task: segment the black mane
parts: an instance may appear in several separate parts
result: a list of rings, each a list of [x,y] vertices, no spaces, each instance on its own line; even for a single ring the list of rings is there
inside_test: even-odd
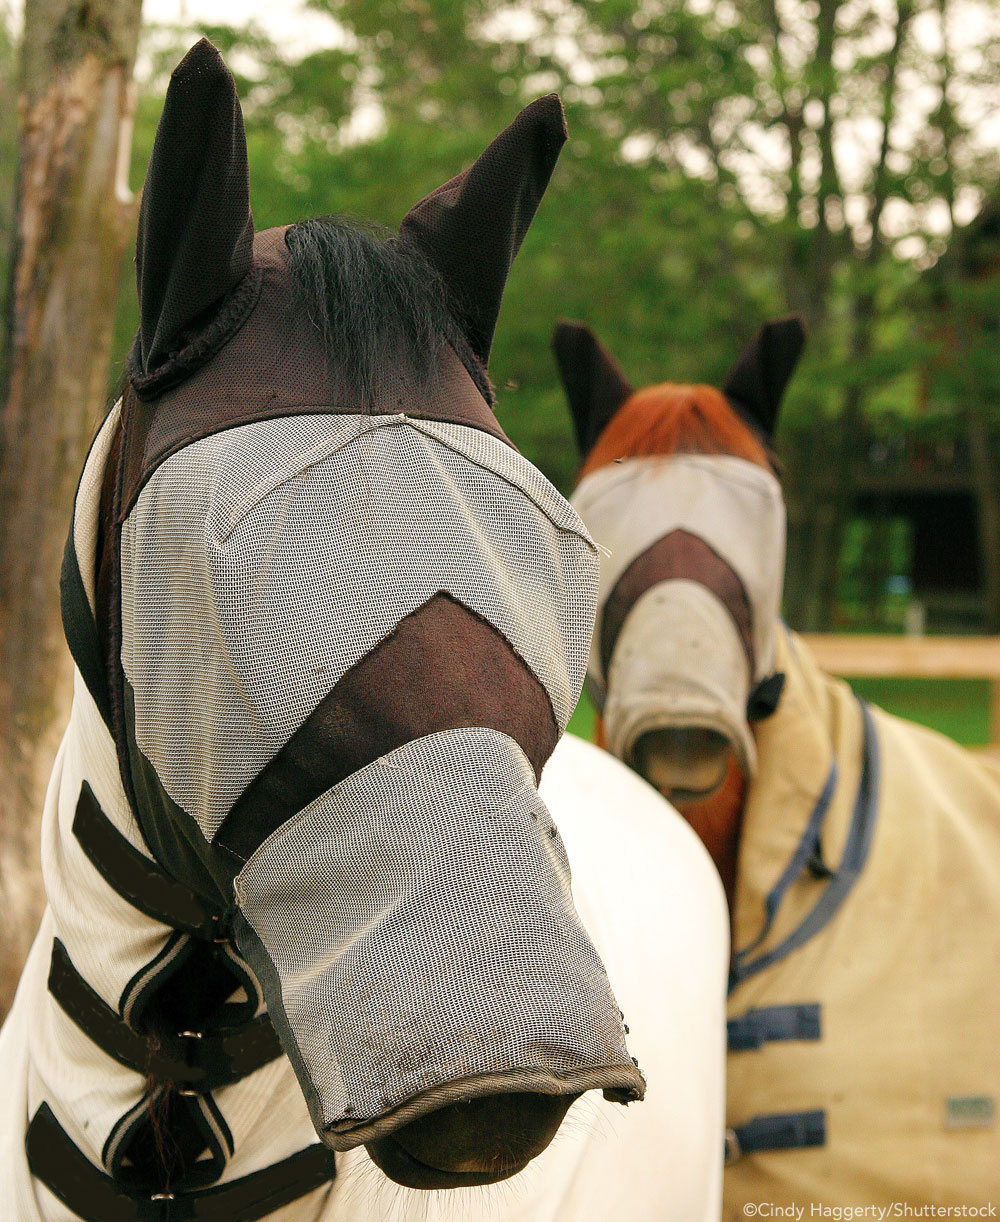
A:
[[[487,401],[492,404],[492,391],[485,370],[472,353],[449,306],[445,286],[439,273],[417,247],[383,227],[352,218],[326,216],[303,221],[290,228],[285,239],[291,255],[291,273],[298,301],[316,328],[333,375],[360,404],[372,405],[394,370],[404,369],[423,391],[433,394],[446,344],[453,347]]]

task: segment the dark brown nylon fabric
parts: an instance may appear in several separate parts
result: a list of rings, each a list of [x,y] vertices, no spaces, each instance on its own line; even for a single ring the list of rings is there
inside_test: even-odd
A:
[[[203,38],[190,50],[172,74],[147,171],[138,222],[136,267],[140,312],[140,370],[147,375],[165,361],[177,345],[178,337],[203,313],[226,297],[247,275],[251,267],[254,230],[249,198],[249,173],[243,118],[234,80],[215,47]]]
[[[805,342],[806,333],[803,321],[796,315],[766,323],[748,345],[729,374],[722,389],[737,414],[755,430],[769,446],[772,442],[784,390],[797,364]]]
[[[189,443],[245,423],[298,414],[403,414],[416,418],[461,424],[480,429],[511,445],[460,359],[447,348],[439,380],[431,394],[408,379],[406,370],[395,370],[385,384],[376,403],[364,409],[342,393],[333,381],[313,326],[294,301],[288,268],[290,256],[284,241],[285,227],[258,233],[254,245],[254,272],[260,275],[260,293],[253,308],[226,345],[180,383],[170,387],[154,400],[144,401],[129,386],[122,402],[126,440],[119,522],[127,516],[149,476],[166,458]]]
[[[470,168],[438,187],[408,212],[400,225],[401,238],[416,243],[441,274],[473,351],[486,366],[508,274],[544,193],[567,135],[565,119],[559,97],[552,93],[531,103],[495,138]]]
[[[600,626],[601,667],[607,675],[614,648],[628,613],[642,594],[659,583],[673,579],[683,579],[696,582],[704,586],[719,598],[731,616],[741,639],[751,673],[755,672],[752,632],[752,611],[745,587],[728,563],[700,538],[684,530],[676,530],[664,536],[636,558],[619,579],[605,603]]]
[[[245,861],[273,831],[339,781],[414,738],[449,729],[476,727],[492,728],[518,741],[538,777],[560,734],[548,692],[498,629],[442,590],[414,611],[342,678],[234,804],[213,842]]]
[[[552,338],[553,350],[570,407],[579,450],[582,456],[588,455],[606,426],[633,392],[633,388],[614,358],[585,324],[562,319],[556,326]]]

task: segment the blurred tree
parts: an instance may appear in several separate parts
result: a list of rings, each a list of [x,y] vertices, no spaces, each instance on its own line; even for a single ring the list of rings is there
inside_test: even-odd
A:
[[[15,51],[7,25],[5,7],[0,3],[0,336],[4,333],[4,301],[7,290],[13,202],[13,187],[17,158],[17,150],[15,70]],[[0,385],[3,385],[4,349],[0,344]]]
[[[64,702],[68,664],[59,621],[58,576],[74,487],[88,440],[106,402],[107,363],[121,258],[134,213],[125,175],[130,135],[131,83],[140,19],[140,0],[26,0],[18,98],[20,136],[0,423],[0,750],[0,837],[0,922],[5,934],[0,952],[0,1008],[4,1004],[37,921],[42,900],[36,874],[37,815],[54,714]]]

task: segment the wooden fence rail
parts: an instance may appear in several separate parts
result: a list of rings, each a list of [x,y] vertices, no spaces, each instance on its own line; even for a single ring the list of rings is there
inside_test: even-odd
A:
[[[978,637],[915,637],[872,635],[808,634],[804,637],[822,669],[841,676],[862,677],[985,679],[990,680],[990,737],[993,748],[1000,746],[1000,636]]]

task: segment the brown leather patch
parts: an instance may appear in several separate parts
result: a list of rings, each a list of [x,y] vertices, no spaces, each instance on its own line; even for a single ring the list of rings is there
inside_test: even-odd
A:
[[[345,674],[270,762],[238,798],[212,842],[245,861],[273,831],[340,780],[414,738],[453,728],[480,727],[495,729],[518,741],[538,777],[558,738],[558,728],[548,692],[502,634],[495,627],[447,593],[439,592],[401,621],[392,632]]]
[[[627,615],[641,595],[655,585],[671,579],[685,579],[703,585],[720,599],[733,619],[744,648],[752,675],[754,670],[751,606],[744,586],[730,565],[700,538],[684,530],[676,530],[664,536],[636,558],[619,579],[605,603],[600,625],[600,642],[602,667],[606,676],[614,648]]]

